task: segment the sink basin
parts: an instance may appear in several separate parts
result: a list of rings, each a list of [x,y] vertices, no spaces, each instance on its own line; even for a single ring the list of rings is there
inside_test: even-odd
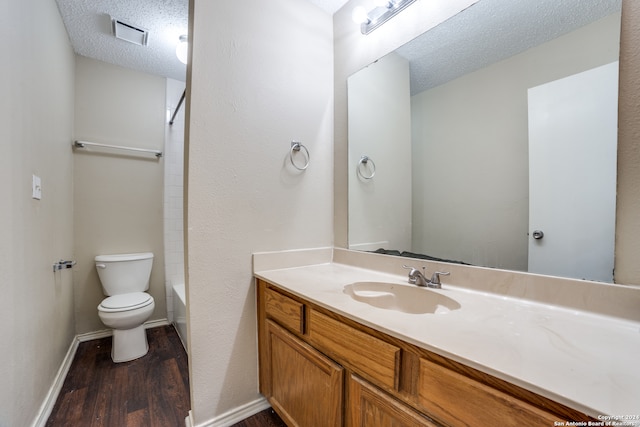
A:
[[[446,313],[460,308],[460,304],[452,298],[433,291],[427,288],[421,287],[382,282],[357,282],[345,286],[343,292],[355,300],[379,308],[414,314],[428,314],[426,313],[439,314]]]

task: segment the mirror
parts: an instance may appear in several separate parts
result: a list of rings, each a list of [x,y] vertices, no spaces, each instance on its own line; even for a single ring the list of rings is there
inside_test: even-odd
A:
[[[612,282],[615,211],[615,132],[607,146],[614,151],[613,157],[599,160],[610,176],[594,180],[609,183],[601,190],[612,205],[605,220],[599,220],[594,228],[572,230],[579,236],[562,247],[563,265],[540,269],[528,258],[541,248],[545,251],[563,238],[544,225],[532,223],[535,214],[530,198],[537,190],[529,171],[540,167],[529,153],[532,148],[533,103],[540,88],[572,81],[584,73],[607,66],[614,67],[614,95],[617,99],[617,65],[619,46],[621,1],[550,0],[515,2],[508,0],[482,0],[348,78],[349,154],[349,248],[370,251],[384,249],[386,253],[438,259],[488,267]],[[560,147],[549,157],[557,166],[541,165],[543,173],[554,170],[569,174],[569,166],[582,164],[582,153],[570,152],[567,160],[558,167]],[[569,225],[560,228],[575,228],[571,219],[583,216],[584,210],[572,215],[555,203],[549,206],[556,217],[569,218]],[[602,265],[605,272],[597,278],[583,269],[592,259],[611,259]],[[591,196],[592,189],[569,187],[564,190],[570,207],[576,194]],[[606,229],[606,236],[591,244],[582,239],[594,229]],[[532,238],[540,226],[547,229],[543,239]],[[616,104],[609,109],[616,127],[618,121]],[[594,144],[583,143],[584,147],[603,144],[599,138]],[[601,248],[604,253],[594,253],[593,247]],[[576,111],[582,108],[569,107],[563,110]],[[598,98],[592,103],[605,105]]]

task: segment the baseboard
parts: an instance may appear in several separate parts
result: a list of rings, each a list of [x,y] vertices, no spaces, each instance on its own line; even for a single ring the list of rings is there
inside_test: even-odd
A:
[[[169,319],[163,318],[165,319],[150,320],[152,321],[145,322],[144,327],[145,325],[145,329],[149,329],[162,326],[168,326],[172,324],[167,320]]]
[[[79,343],[96,339],[107,337],[112,335],[112,329],[106,329],[88,333],[76,335],[73,339],[70,346],[56,375],[53,383],[40,409],[32,427],[44,427],[50,415],[59,395],[79,345]],[[145,322],[145,329],[170,325],[166,318]]]
[[[195,424],[193,418],[193,414],[191,410],[189,410],[188,415],[185,419],[185,427],[191,427],[195,426]]]
[[[262,397],[253,401],[225,413],[201,424],[195,425],[194,423],[192,411],[189,411],[189,415],[185,420],[186,427],[229,427],[253,415],[266,409],[270,408],[270,405],[264,397]]]
[[[102,329],[104,330],[95,331],[83,334],[76,335],[76,339],[80,342],[83,342],[98,339],[114,335],[112,329]],[[162,326],[166,326],[171,325],[165,317],[164,319],[160,319],[148,321],[144,323],[145,330],[148,329]]]
[[[82,342],[90,341],[92,340],[104,338],[110,336],[112,336],[112,330],[110,329],[105,329],[103,330],[95,331],[87,333],[81,334],[76,335],[76,340],[81,343]]]
[[[38,414],[32,425],[34,427],[44,427],[46,424],[56,402],[70,368],[79,344],[77,337],[74,337],[59,369],[54,379],[54,381],[45,399],[38,412]]]

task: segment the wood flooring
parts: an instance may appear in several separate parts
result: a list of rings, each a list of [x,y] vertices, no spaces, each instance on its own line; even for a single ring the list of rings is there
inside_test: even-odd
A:
[[[165,326],[146,330],[150,351],[143,357],[133,361],[115,364],[111,358],[112,338],[110,337],[80,343],[60,393],[45,427],[183,427],[190,407],[187,355],[173,326]],[[267,409],[234,425],[233,427],[287,427],[272,409]]]
[[[262,411],[257,414],[242,421],[233,425],[232,427],[286,427],[286,425],[276,413],[273,409],[269,408],[269,409]]]
[[[187,355],[173,326],[164,326],[147,330],[149,351],[144,357],[128,362],[115,364],[111,358],[111,337],[80,343],[66,379],[46,425],[48,427],[102,426],[107,427],[166,427],[183,426],[190,407]]]

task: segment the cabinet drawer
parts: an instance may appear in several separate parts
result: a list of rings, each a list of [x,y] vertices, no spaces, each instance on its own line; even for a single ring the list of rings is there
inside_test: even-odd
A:
[[[264,293],[265,297],[265,310],[267,316],[275,320],[280,324],[293,332],[304,334],[304,305],[301,303],[290,298],[271,289],[267,288]]]
[[[554,421],[558,421],[558,417],[546,412],[516,398],[471,379],[424,359],[420,359],[418,392],[419,390],[419,404],[431,415],[440,421],[453,426],[486,426],[490,425],[509,426],[519,426],[528,425],[535,426],[554,425]]]
[[[397,389],[400,358],[400,348],[360,331],[311,308],[309,316],[308,330],[310,342],[318,348],[343,364],[389,388]]]

